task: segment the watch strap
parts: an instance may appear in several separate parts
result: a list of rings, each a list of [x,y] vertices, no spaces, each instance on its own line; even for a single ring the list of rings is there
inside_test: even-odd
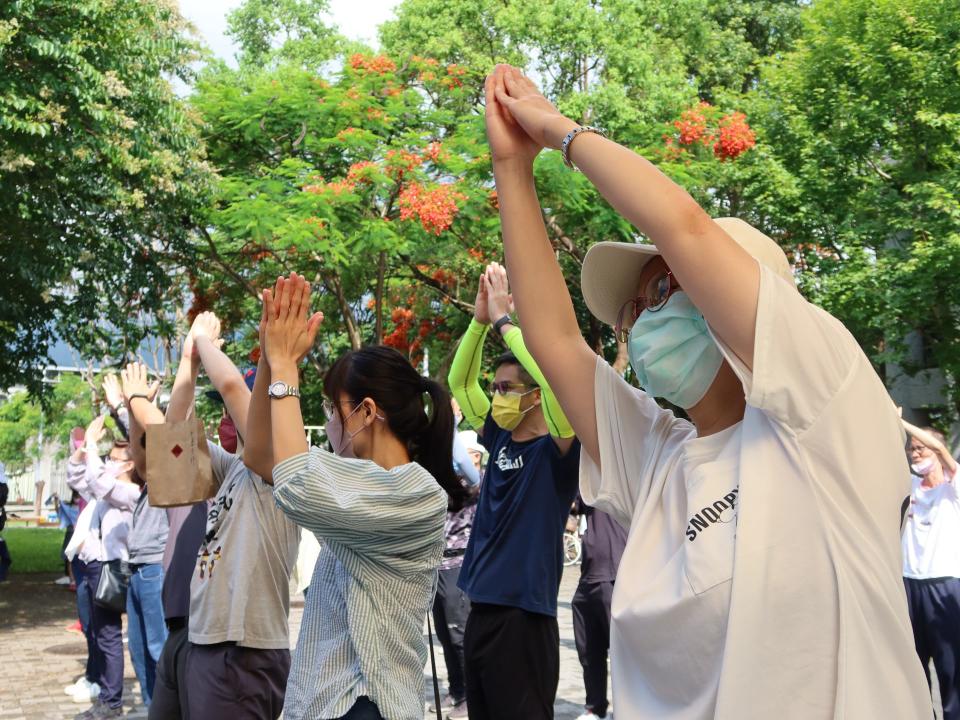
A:
[[[499,333],[504,325],[509,324],[513,324],[513,321],[509,315],[504,315],[494,322],[493,327],[496,332]]]

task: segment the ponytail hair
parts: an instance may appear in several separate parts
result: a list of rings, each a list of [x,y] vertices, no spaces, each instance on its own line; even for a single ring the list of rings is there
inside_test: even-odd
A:
[[[454,419],[449,393],[439,383],[419,375],[406,358],[395,349],[385,346],[372,346],[346,353],[335,362],[324,377],[324,394],[335,401],[342,393],[357,403],[369,396],[383,410],[388,428],[407,448],[411,458],[425,468],[448,494],[448,509],[456,511],[464,506],[469,493],[454,473],[452,451],[454,432]],[[424,403],[425,395],[429,395],[429,403]]]

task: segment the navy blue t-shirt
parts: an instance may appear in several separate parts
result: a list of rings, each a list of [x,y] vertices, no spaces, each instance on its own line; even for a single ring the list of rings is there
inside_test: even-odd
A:
[[[510,432],[500,429],[488,414],[481,439],[490,454],[470,538],[457,584],[473,602],[518,607],[531,612],[552,616],[557,615],[557,599],[563,566],[562,538],[566,521],[578,489],[580,444],[576,439],[563,457],[550,435],[523,442],[512,441]]]

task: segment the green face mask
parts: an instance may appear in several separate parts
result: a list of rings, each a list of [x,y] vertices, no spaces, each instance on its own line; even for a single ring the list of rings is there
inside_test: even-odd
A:
[[[522,397],[536,390],[536,388],[525,393],[502,393],[498,392],[494,393],[492,403],[492,416],[495,423],[501,428],[507,431],[512,431],[519,425],[526,413],[533,409],[537,405],[533,405],[524,410],[520,409]]]

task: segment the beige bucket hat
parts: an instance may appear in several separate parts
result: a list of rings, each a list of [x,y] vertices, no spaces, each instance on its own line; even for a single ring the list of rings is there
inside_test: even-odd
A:
[[[661,253],[655,245],[647,244],[606,241],[597,243],[590,247],[585,257],[581,273],[581,282],[584,299],[588,308],[595,317],[612,326],[616,324],[618,313],[623,304],[635,295],[641,269],[654,257]],[[795,286],[795,282],[791,268],[784,252],[772,239],[742,220],[728,217],[713,221],[754,258]]]

